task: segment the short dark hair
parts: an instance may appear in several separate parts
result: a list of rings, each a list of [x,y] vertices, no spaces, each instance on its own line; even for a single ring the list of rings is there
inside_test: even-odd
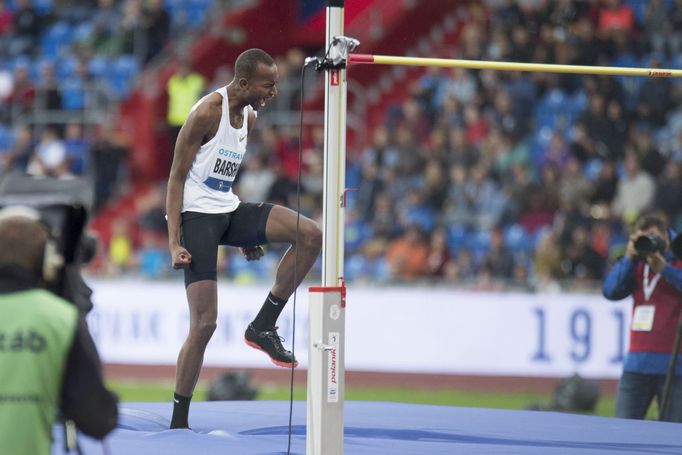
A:
[[[241,53],[236,60],[235,65],[235,78],[244,78],[248,80],[254,76],[259,63],[274,67],[275,63],[272,57],[263,50],[256,48],[251,48]]]
[[[48,236],[47,229],[41,222],[22,216],[13,216],[0,220],[0,263],[8,265],[18,266],[33,273],[40,274],[42,265],[44,248]]]
[[[661,232],[666,233],[667,231],[667,226],[666,222],[663,217],[659,216],[655,214],[647,214],[640,217],[636,222],[634,226],[634,230],[644,231],[653,227],[658,228]]]

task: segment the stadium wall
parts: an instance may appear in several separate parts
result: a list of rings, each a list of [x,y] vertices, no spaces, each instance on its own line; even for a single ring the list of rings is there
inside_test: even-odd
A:
[[[366,372],[377,377],[391,373],[440,376],[558,378],[576,373],[589,378],[612,380],[619,376],[627,342],[630,301],[610,302],[595,294],[541,294],[464,292],[446,288],[418,287],[353,287],[347,291],[346,366],[349,371]],[[91,284],[94,290],[95,307],[89,316],[90,327],[104,363],[112,365],[151,366],[172,368],[187,331],[188,314],[182,282],[148,282],[133,280],[95,280]],[[242,338],[244,329],[255,314],[268,290],[266,286],[245,286],[222,282],[219,286],[219,305],[218,328],[206,352],[205,365],[209,368],[225,369],[266,368],[270,365],[264,356],[245,345]],[[307,292],[300,291],[297,298],[296,319],[296,354],[304,369],[307,363]],[[292,300],[280,321],[280,334],[286,338],[285,345],[291,346],[292,306]]]

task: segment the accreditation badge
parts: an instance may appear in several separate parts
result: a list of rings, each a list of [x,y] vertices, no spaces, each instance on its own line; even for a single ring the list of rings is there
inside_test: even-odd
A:
[[[655,305],[639,305],[635,307],[633,316],[631,329],[634,331],[651,331],[653,327],[654,318],[655,314]]]

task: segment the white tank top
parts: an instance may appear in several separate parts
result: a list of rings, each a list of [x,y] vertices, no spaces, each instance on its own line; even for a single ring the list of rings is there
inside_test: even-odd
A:
[[[249,112],[253,111],[250,105],[243,108],[243,126],[239,129],[232,128],[230,121],[228,97],[226,86],[214,91],[222,96],[222,113],[218,130],[215,136],[199,148],[185,182],[183,198],[182,212],[191,211],[206,213],[228,213],[234,211],[240,203],[239,199],[232,191],[232,185],[244,156],[246,152]],[[191,111],[195,110],[200,103],[204,101],[209,94],[197,102],[193,107]]]

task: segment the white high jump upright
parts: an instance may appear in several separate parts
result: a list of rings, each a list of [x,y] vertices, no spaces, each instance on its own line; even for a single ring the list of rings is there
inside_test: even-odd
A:
[[[310,287],[309,322],[309,346],[307,388],[307,418],[306,455],[342,455],[344,451],[344,354],[345,332],[345,288],[343,279],[344,249],[344,220],[343,211],[345,202],[346,112],[346,72],[344,68],[330,68],[325,70],[325,137],[324,148],[322,282],[320,287]],[[344,22],[344,0],[327,0],[326,17],[326,45],[330,47],[333,37],[343,36]]]

